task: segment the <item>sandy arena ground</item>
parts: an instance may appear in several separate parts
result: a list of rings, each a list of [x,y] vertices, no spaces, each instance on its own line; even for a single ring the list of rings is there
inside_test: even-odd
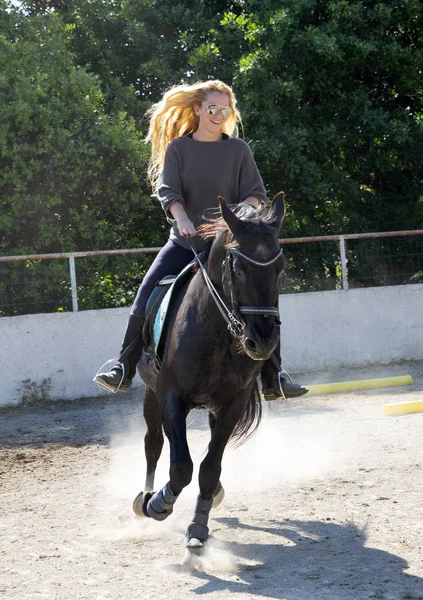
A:
[[[144,484],[143,427],[140,386],[129,395],[96,400],[0,410],[0,600],[168,600],[191,600],[195,598],[249,600],[273,599],[286,600],[423,600],[423,413],[394,417],[384,416],[383,405],[393,402],[423,400],[423,363],[409,363],[395,366],[303,376],[304,384],[411,373],[415,381],[412,386],[364,392],[305,398],[286,404],[268,404],[257,436],[238,449],[229,447],[224,459],[222,481],[227,494],[223,503],[212,515],[210,526],[212,537],[201,566],[185,565],[184,532],[192,514],[197,490],[196,476],[177,502],[173,515],[163,524],[132,515],[132,500]],[[188,416],[190,446],[197,469],[207,447],[208,435],[205,412]],[[166,445],[157,475],[157,488],[167,481],[168,449]]]

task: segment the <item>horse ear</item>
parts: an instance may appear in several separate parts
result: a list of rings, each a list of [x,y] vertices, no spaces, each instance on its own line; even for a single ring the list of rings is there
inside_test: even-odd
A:
[[[284,196],[284,192],[281,191],[274,197],[268,214],[266,220],[270,226],[274,228],[279,231],[285,216],[286,207],[285,206]]]
[[[235,237],[243,232],[248,225],[248,223],[238,218],[228,206],[225,199],[218,195],[218,200],[220,208],[221,213],[224,220],[228,226],[231,232]]]

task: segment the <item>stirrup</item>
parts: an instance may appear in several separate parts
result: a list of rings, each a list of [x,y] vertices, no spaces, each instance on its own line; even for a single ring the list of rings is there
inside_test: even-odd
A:
[[[274,391],[274,395],[275,397],[271,399],[267,398],[263,392],[263,386],[262,377],[261,373],[257,378],[257,385],[259,394],[262,401],[272,401],[278,399],[287,402],[288,400],[285,395],[283,387],[282,379],[286,379],[292,384],[294,383],[289,373],[285,371],[281,366],[277,372],[277,382],[275,382]],[[275,389],[278,385],[279,390]]]
[[[257,389],[261,400],[266,402],[276,400],[279,396],[275,396],[272,400],[267,399],[263,391],[263,387],[262,374],[260,373],[256,379],[257,385]],[[285,373],[285,371],[281,370],[283,371],[278,371],[277,378],[278,385],[280,391],[280,398],[284,401],[287,401],[283,389],[281,380],[282,372]],[[286,373],[291,383],[293,383],[289,375]]]
[[[93,379],[93,383],[94,382],[101,388],[112,393],[117,393],[120,389],[125,377],[125,368],[124,364],[119,362],[120,361],[116,358],[109,360],[100,367]],[[122,376],[119,383],[117,387],[114,387],[98,379],[98,375],[101,373],[107,372],[118,366],[122,368]],[[105,370],[108,365],[112,365],[106,370]]]
[[[282,399],[287,400],[293,398],[298,398],[308,393],[309,389],[304,386],[300,384],[296,384],[285,370],[281,368],[278,372],[278,383],[280,390]],[[288,387],[291,386],[291,389]]]
[[[280,370],[277,374],[277,380],[281,397],[283,401],[287,401],[283,388],[283,384],[281,380],[282,376],[285,379],[289,379],[290,382],[293,383],[292,379],[286,371]]]
[[[280,366],[278,372],[278,384],[281,392],[281,396],[284,401],[288,401],[283,390],[283,385],[281,379],[282,378],[286,379],[287,380],[292,384],[294,384],[294,382],[292,378],[288,372],[286,371]]]
[[[285,379],[289,380],[289,381],[292,385],[294,382],[292,378],[286,370],[284,370],[280,365],[278,371],[279,380],[280,380],[280,376],[283,375]]]

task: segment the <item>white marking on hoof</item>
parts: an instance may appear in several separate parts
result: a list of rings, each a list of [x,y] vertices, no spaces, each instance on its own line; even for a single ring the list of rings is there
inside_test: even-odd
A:
[[[203,548],[205,544],[196,538],[192,538],[187,542],[186,547],[189,549],[194,549]]]

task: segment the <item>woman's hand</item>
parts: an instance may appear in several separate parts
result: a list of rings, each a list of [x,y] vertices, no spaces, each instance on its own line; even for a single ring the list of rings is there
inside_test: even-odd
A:
[[[182,204],[178,200],[171,205],[169,211],[175,220],[179,231],[180,235],[186,237],[195,236],[197,232],[195,227],[191,220],[188,218],[184,208]]]
[[[192,221],[186,216],[176,220],[179,232],[181,236],[188,237],[195,236],[197,232]]]

